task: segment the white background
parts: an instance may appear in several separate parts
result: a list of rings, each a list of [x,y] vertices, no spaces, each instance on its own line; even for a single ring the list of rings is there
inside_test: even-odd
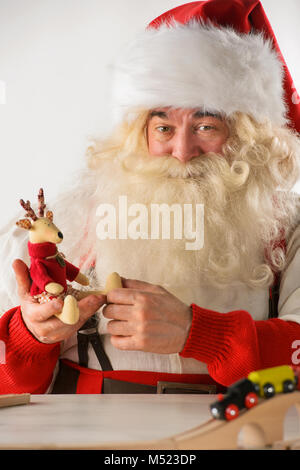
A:
[[[56,196],[72,178],[72,172],[85,165],[84,155],[89,136],[99,136],[109,131],[109,100],[110,82],[109,65],[121,46],[146,27],[151,20],[165,11],[186,2],[173,0],[0,0],[0,102],[5,92],[6,104],[0,104],[0,156],[1,160],[0,189],[1,210],[0,215],[0,227],[19,211],[19,198],[34,199],[40,186],[44,186],[47,200]],[[300,68],[299,54],[300,34],[299,30],[300,0],[262,0],[262,4],[275,32],[281,49],[298,90],[300,89]]]

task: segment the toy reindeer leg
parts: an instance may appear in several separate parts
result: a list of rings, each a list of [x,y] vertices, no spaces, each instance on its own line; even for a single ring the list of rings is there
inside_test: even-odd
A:
[[[76,324],[78,322],[79,318],[79,310],[78,306],[77,301],[72,295],[67,295],[64,300],[64,303],[62,311],[60,314],[55,314],[56,317],[64,323],[70,325]]]
[[[102,291],[78,291],[78,299],[82,299],[88,296],[89,295],[107,295],[107,293],[116,288],[122,288],[122,282],[121,278],[118,273],[115,272],[108,275],[106,282],[105,289]]]

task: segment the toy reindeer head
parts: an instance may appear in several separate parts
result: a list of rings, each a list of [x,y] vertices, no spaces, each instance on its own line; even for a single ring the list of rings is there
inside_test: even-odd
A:
[[[25,229],[29,231],[29,239],[31,243],[39,243],[50,242],[56,244],[60,243],[63,239],[63,235],[56,225],[53,222],[53,214],[51,211],[47,211],[44,217],[44,211],[46,206],[44,202],[44,193],[42,187],[38,194],[38,217],[35,213],[31,206],[30,201],[25,202],[21,198],[20,202],[21,206],[26,210],[25,219],[22,219],[16,222],[18,226]]]

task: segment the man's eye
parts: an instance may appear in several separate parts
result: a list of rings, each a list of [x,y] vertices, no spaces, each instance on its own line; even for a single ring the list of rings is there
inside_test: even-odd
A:
[[[156,128],[159,132],[163,133],[167,133],[166,132],[170,131],[170,127],[166,126],[159,126]]]
[[[206,125],[202,125],[200,126],[196,129],[201,130],[202,130],[206,131],[216,129],[212,126]]]

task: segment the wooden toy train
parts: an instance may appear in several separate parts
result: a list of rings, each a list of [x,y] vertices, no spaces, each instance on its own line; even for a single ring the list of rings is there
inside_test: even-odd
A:
[[[227,394],[218,394],[218,400],[214,402],[210,405],[210,410],[213,417],[217,419],[221,419],[229,421],[238,417],[240,411],[244,409],[249,409],[257,405],[259,398],[270,398],[279,393],[286,393],[293,392],[297,387],[299,382],[298,378],[300,374],[299,368],[286,365],[280,366],[251,372],[247,377],[236,382],[227,389]]]

